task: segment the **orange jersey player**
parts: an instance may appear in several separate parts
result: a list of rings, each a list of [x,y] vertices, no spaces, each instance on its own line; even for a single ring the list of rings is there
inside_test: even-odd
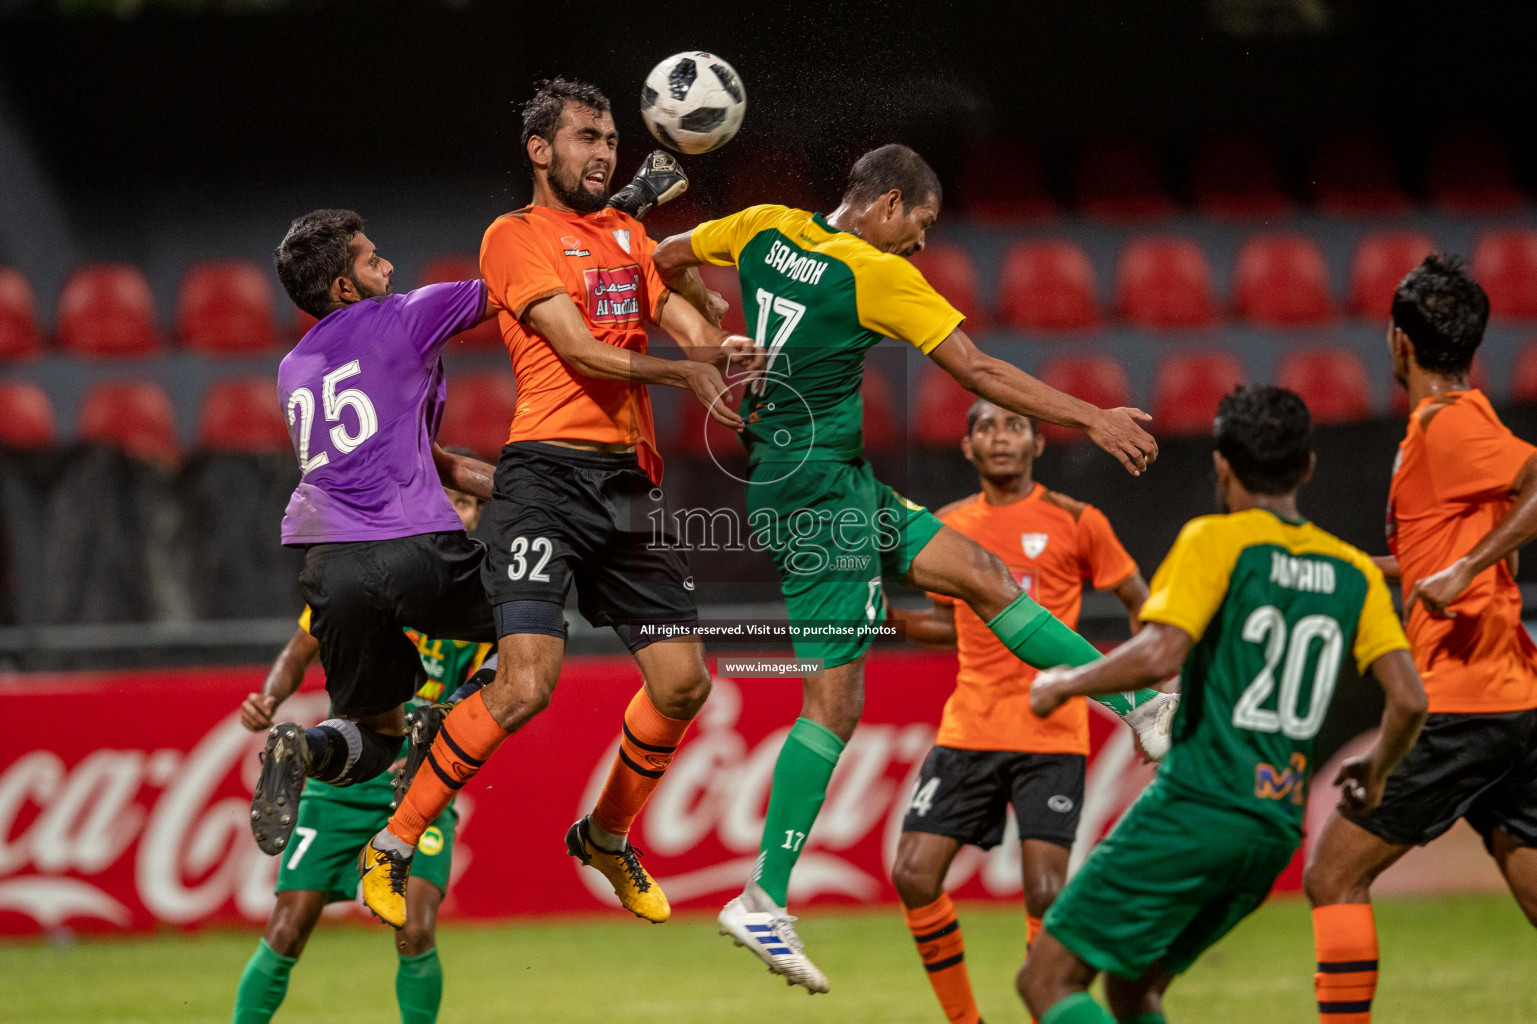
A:
[[[932,612],[890,612],[916,641],[956,645],[959,659],[956,689],[946,703],[935,747],[925,760],[898,847],[892,876],[930,981],[950,1022],[977,1024],[979,1016],[964,962],[960,928],[942,880],[963,843],[989,849],[1003,840],[1006,806],[1014,806],[1020,834],[1028,933],[1032,940],[1048,907],[1064,884],[1084,790],[1089,740],[1087,701],[1077,697],[1045,719],[1031,711],[1029,693],[1036,671],[1015,658],[966,603],[935,595]],[[1084,586],[1114,591],[1127,608],[1133,627],[1149,588],[1100,510],[1051,491],[1032,478],[1033,462],[1044,446],[1033,421],[980,400],[971,407],[962,450],[978,470],[982,491],[939,512],[940,520],[998,556],[1027,593],[1070,628],[1077,628]]]
[[[1511,434],[1467,376],[1488,317],[1488,298],[1455,257],[1432,256],[1405,277],[1395,294],[1388,336],[1396,379],[1408,390],[1412,411],[1392,477],[1388,523],[1389,558],[1378,560],[1404,587],[1408,637],[1428,700],[1428,717],[1418,741],[1386,780],[1379,804],[1368,813],[1343,807],[1329,819],[1306,872],[1304,885],[1313,904],[1318,971],[1314,979],[1322,1024],[1368,1024],[1377,977],[1377,943],[1369,890],[1376,877],[1414,846],[1429,843],[1463,818],[1481,833],[1524,912],[1537,925],[1537,650],[1522,624],[1520,592],[1512,576],[1517,550],[1537,536],[1537,449]]]

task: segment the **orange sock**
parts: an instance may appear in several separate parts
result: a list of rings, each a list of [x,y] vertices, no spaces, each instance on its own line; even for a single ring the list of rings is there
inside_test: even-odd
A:
[[[1026,922],[1027,926],[1027,945],[1026,956],[1028,960],[1030,950],[1043,926],[1043,919],[1030,915],[1027,910]],[[1036,1024],[1036,1018],[1032,1014],[1030,1018],[1031,1024]]]
[[[906,922],[916,942],[930,982],[949,1021],[953,1024],[979,1024],[979,1016],[964,960],[964,942],[952,902],[947,894],[942,894],[936,901],[922,908],[905,910]]]
[[[1372,1003],[1378,979],[1378,945],[1371,904],[1340,904],[1315,908],[1312,912],[1317,963],[1315,990],[1321,1024],[1370,1024]]]
[[[668,768],[689,724],[689,720],[668,718],[657,711],[643,686],[633,698],[625,712],[621,742],[609,776],[593,811],[593,821],[604,830],[616,836],[628,835],[635,818],[643,808]]]
[[[388,829],[395,836],[413,844],[467,782],[476,774],[509,733],[501,728],[485,707],[481,694],[478,690],[450,712],[400,805],[389,820]]]

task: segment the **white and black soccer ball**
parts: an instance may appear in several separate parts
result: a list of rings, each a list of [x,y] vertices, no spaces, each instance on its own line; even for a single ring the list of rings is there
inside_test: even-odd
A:
[[[741,126],[746,105],[745,91],[735,70],[723,59],[707,52],[691,51],[676,54],[663,60],[648,74],[642,90],[641,113],[652,135],[667,148],[686,154],[700,154],[715,150],[732,139]]]

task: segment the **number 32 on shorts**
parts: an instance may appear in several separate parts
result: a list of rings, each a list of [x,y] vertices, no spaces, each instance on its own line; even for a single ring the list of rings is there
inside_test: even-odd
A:
[[[532,539],[520,535],[512,540],[509,550],[511,560],[507,570],[509,579],[515,581],[526,578],[534,582],[550,582],[550,575],[544,570],[553,553],[553,545],[549,538],[540,536]]]

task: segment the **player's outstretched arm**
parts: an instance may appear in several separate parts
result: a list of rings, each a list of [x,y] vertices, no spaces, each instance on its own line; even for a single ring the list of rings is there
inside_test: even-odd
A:
[[[957,636],[953,604],[936,602],[928,609],[915,610],[905,609],[888,604],[887,622],[901,625],[905,634],[905,639],[920,646],[955,649]]]
[[[304,628],[298,628],[273,663],[259,693],[248,694],[240,709],[242,725],[253,732],[272,728],[275,710],[298,689],[307,670],[319,653],[319,644]]]
[[[1446,609],[1471,583],[1476,576],[1498,562],[1514,555],[1526,544],[1537,538],[1537,454],[1523,464],[1511,488],[1514,495],[1509,510],[1501,521],[1466,555],[1441,571],[1418,580],[1404,600],[1404,615],[1407,619],[1415,603],[1422,602],[1430,614],[1437,617],[1456,617]]]
[[[1030,697],[1032,710],[1039,716],[1046,717],[1072,697],[1101,695],[1133,691],[1159,683],[1178,671],[1193,643],[1192,638],[1179,627],[1159,622],[1146,622],[1137,634],[1103,658],[1077,668],[1061,667],[1042,671],[1032,683]]]
[[[1094,443],[1118,459],[1132,475],[1139,475],[1158,455],[1156,440],[1138,424],[1152,419],[1147,413],[1135,408],[1102,409],[1057,390],[1008,363],[981,352],[963,331],[957,329],[930,352],[930,357],[969,391],[1013,413],[1084,431]]]
[[[1367,672],[1382,686],[1386,698],[1376,744],[1367,754],[1346,760],[1334,782],[1343,786],[1341,797],[1343,807],[1356,812],[1370,811],[1379,804],[1387,776],[1414,744],[1427,715],[1427,699],[1420,676],[1408,651],[1401,649],[1384,654],[1370,665]]]
[[[434,441],[432,448],[433,458],[442,482],[446,486],[486,501],[492,500],[492,486],[494,467],[480,460],[448,452]]]
[[[600,342],[588,331],[579,310],[568,294],[562,292],[539,300],[529,305],[523,315],[524,321],[546,340],[566,364],[583,375],[599,378],[688,388],[719,423],[740,432],[746,425],[735,409],[730,390],[713,364],[686,360],[669,360],[623,349]]]
[[[658,315],[658,323],[678,344],[689,359],[712,364],[724,372],[756,373],[766,365],[767,352],[746,336],[727,332],[712,323],[690,303],[669,301],[663,303]]]
[[[706,287],[697,269],[703,263],[693,250],[692,239],[693,231],[671,236],[659,244],[653,253],[653,262],[658,274],[670,289],[682,295],[714,325],[718,327],[729,306],[724,298]]]

